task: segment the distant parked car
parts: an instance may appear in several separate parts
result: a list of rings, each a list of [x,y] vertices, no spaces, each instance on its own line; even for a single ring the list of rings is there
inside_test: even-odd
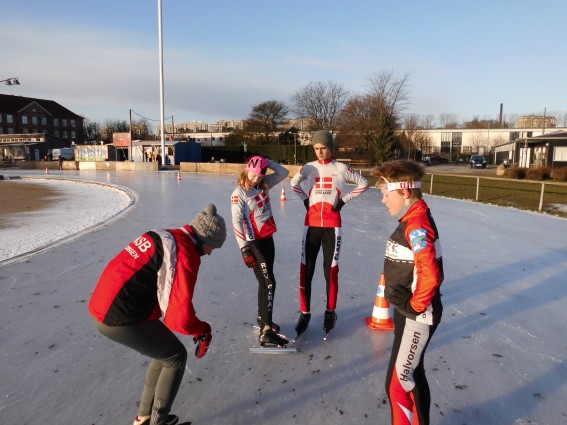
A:
[[[422,158],[422,162],[426,165],[430,165],[445,164],[449,162],[446,158],[439,156],[425,156],[423,157]]]
[[[483,155],[472,155],[470,160],[469,167],[472,168],[486,168],[487,163]]]

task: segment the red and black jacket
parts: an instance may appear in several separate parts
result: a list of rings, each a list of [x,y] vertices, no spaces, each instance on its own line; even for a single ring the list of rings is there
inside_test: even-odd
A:
[[[108,326],[120,326],[158,319],[163,316],[164,323],[172,330],[183,334],[198,336],[206,330],[206,324],[197,318],[192,302],[193,294],[201,261],[196,238],[192,228],[188,225],[178,229],[147,231],[121,251],[107,266],[100,277],[89,304],[89,311],[94,318]]]

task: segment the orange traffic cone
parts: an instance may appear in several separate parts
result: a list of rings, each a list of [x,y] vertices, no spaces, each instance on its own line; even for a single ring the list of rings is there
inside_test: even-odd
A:
[[[365,319],[369,328],[375,330],[394,330],[394,325],[393,320],[390,316],[390,303],[385,299],[384,294],[385,282],[384,273],[381,274],[374,306],[372,316]]]
[[[177,178],[178,181],[181,181],[181,176],[180,171],[178,171]]]
[[[49,174],[49,171],[47,167],[45,170],[45,174]]]
[[[285,192],[285,189],[282,185],[282,190],[281,194],[280,201],[287,201],[287,200]]]

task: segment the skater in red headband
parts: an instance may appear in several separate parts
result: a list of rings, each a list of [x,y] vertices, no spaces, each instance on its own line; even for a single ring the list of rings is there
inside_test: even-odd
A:
[[[376,185],[382,191],[382,202],[388,209],[391,215],[399,221],[397,228],[388,240],[384,263],[385,297],[394,307],[394,340],[385,385],[390,402],[393,425],[429,425],[430,402],[430,392],[424,369],[424,355],[430,340],[440,322],[443,308],[439,289],[444,277],[441,248],[437,228],[427,205],[422,198],[421,183],[424,172],[422,165],[413,162],[400,160],[383,163],[378,169],[376,175],[379,179]]]

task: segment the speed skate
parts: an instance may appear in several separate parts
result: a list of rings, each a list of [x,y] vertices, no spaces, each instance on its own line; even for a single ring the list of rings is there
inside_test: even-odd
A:
[[[275,332],[273,328],[261,333],[258,338],[259,346],[254,346],[250,348],[250,352],[254,353],[275,354],[282,354],[295,352],[297,351],[295,347],[287,347],[289,341],[285,335]]]

